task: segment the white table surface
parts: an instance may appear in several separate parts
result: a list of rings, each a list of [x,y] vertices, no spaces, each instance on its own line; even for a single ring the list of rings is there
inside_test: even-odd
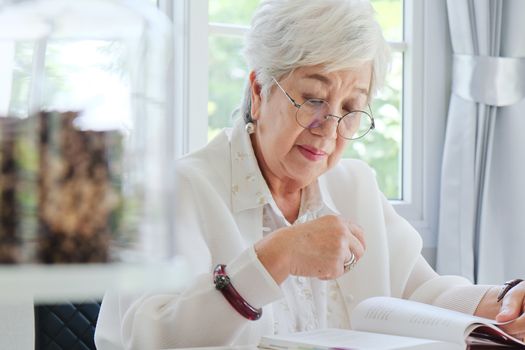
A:
[[[204,347],[186,348],[180,349],[182,348],[172,349],[166,349],[169,350],[261,350],[256,346],[258,345],[253,345],[251,346],[236,346],[216,347]]]
[[[155,288],[161,290],[182,290],[190,280],[189,265],[181,259],[174,259],[173,261],[160,263],[129,264],[123,263],[93,264],[52,264],[48,265],[36,264],[4,265],[0,267],[0,304],[9,304],[30,298],[37,302],[58,303],[62,301],[83,301],[91,299],[101,299],[105,291],[112,289],[138,291],[147,288]]]

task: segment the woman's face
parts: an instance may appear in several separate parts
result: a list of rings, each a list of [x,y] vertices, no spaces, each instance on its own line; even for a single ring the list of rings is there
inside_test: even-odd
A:
[[[347,140],[337,135],[337,120],[332,118],[319,127],[308,129],[301,127],[296,121],[297,109],[280,89],[274,85],[265,99],[260,96],[260,87],[255,80],[255,76],[253,72],[250,77],[252,85],[252,117],[256,122],[256,130],[252,137],[252,142],[257,159],[262,172],[268,182],[278,181],[302,188],[308,185],[338,162],[342,155]],[[362,110],[366,108],[371,76],[371,64],[368,63],[357,69],[337,71],[329,73],[324,72],[320,66],[301,67],[278,82],[282,87],[299,105],[309,99],[319,99],[327,101],[331,108],[330,114],[341,116],[352,110]]]

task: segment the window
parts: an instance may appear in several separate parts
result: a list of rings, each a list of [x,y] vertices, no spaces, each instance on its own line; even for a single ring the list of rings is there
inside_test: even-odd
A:
[[[90,127],[97,129],[104,129],[112,123],[116,126],[130,123],[129,114],[125,107],[129,105],[128,95],[129,84],[123,71],[123,66],[120,62],[125,62],[125,47],[120,43],[115,41],[95,40],[52,40],[43,45],[30,42],[20,42],[15,45],[13,64],[12,92],[8,106],[8,115],[22,118],[27,116],[37,106],[48,110],[69,108],[73,110],[88,105],[97,105],[97,112],[105,117],[91,117]],[[35,84],[45,84],[42,97],[34,93],[40,89]]]
[[[32,114],[37,107],[51,110],[57,107],[64,109],[81,109],[87,106],[99,106],[97,111],[107,114],[104,118],[93,119],[95,129],[102,129],[110,123],[129,124],[129,97],[130,83],[126,71],[130,53],[123,40],[114,39],[113,35],[117,37],[123,33],[134,33],[129,25],[130,19],[123,16],[119,18],[112,18],[112,27],[103,27],[103,19],[98,31],[82,23],[76,27],[66,21],[60,25],[68,28],[68,35],[58,35],[44,38],[40,40],[29,40],[31,31],[38,30],[40,22],[29,30],[15,27],[11,37],[7,36],[0,41],[0,71],[5,70],[6,74],[0,74],[0,109],[0,116],[13,116],[22,118]],[[95,11],[115,9],[102,3],[94,6]],[[60,4],[50,4],[47,8],[50,14],[60,8]],[[142,0],[150,2],[157,4],[157,0]],[[17,35],[23,36],[24,40],[19,39]],[[40,21],[39,15],[34,15]],[[112,115],[113,119],[106,116]],[[86,39],[92,37],[96,39]]]

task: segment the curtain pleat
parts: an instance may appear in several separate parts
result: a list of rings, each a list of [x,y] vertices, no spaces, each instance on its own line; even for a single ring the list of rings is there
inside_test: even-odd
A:
[[[525,186],[521,179],[525,178],[525,143],[514,134],[517,127],[524,133],[525,104],[525,23],[523,16],[525,9],[525,0],[447,0],[447,6],[452,45],[455,54],[453,84],[448,116],[441,177],[440,215],[437,254],[437,271],[444,274],[460,274],[478,283],[500,283],[506,279],[525,276],[525,254],[515,248],[516,244],[525,247]]]

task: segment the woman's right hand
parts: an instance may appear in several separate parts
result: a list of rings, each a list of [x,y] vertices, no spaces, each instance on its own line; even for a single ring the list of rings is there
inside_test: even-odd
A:
[[[279,285],[290,275],[322,278],[323,279],[334,279],[344,274],[344,261],[349,261],[353,252],[357,261],[363,256],[365,249],[364,233],[360,227],[338,216],[328,215],[305,223],[279,229],[269,234],[255,244],[255,250],[259,259]]]

